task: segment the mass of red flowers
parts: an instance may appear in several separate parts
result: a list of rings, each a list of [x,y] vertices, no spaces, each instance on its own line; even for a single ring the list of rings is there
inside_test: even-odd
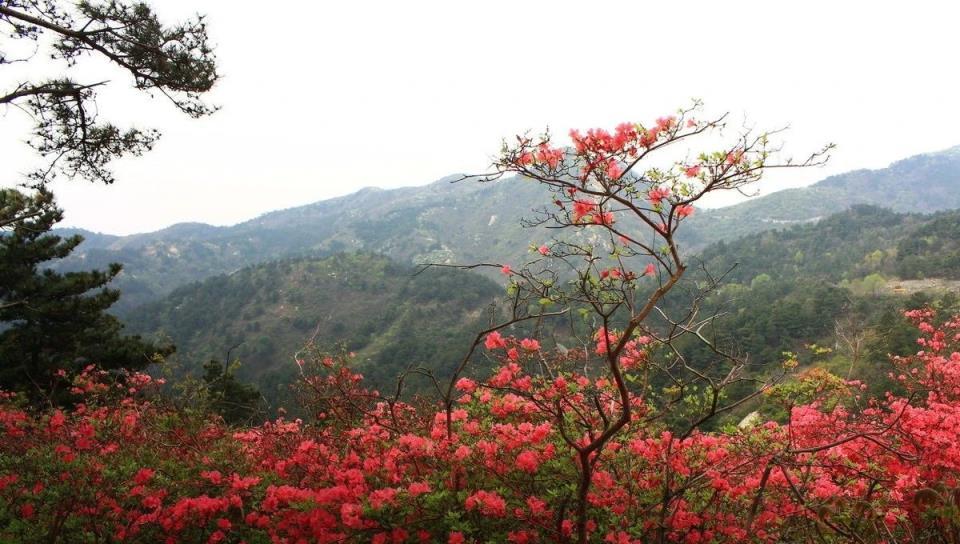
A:
[[[0,395],[0,540],[14,542],[567,542],[573,534],[572,496],[579,464],[554,416],[556,406],[567,405],[571,414],[597,394],[605,402],[618,402],[609,382],[571,369],[549,377],[534,371],[541,357],[585,359],[585,352],[547,353],[536,341],[493,334],[486,337],[486,351],[502,363],[486,380],[459,379],[455,404],[420,408],[380,398],[358,386],[360,378],[349,370],[350,357],[323,357],[305,365],[318,397],[332,390],[354,392],[336,402],[353,410],[319,413],[312,422],[278,420],[251,428],[230,428],[211,415],[172,407],[150,392],[155,383],[147,375],[117,376],[91,367],[68,379],[74,394],[73,408],[39,411],[23,406],[15,394]],[[596,461],[588,512],[590,541],[618,543],[651,542],[948,541],[960,528],[956,514],[960,487],[960,318],[940,322],[932,309],[907,312],[920,331],[917,355],[892,360],[891,371],[905,393],[864,399],[863,384],[834,379],[825,387],[823,373],[812,373],[814,399],[790,406],[787,420],[678,437],[663,423],[630,423]],[[639,337],[624,354],[624,369],[642,368],[652,341]],[[618,332],[600,330],[591,351],[603,352]],[[639,391],[631,399],[640,414],[649,407]]]

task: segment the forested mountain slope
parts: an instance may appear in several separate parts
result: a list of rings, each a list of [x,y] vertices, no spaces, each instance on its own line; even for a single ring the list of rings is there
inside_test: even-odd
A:
[[[704,312],[721,314],[712,332],[751,358],[757,367],[779,363],[785,352],[805,354],[807,362],[815,362],[817,352],[823,363],[845,375],[885,368],[888,354],[908,354],[917,350],[901,311],[929,304],[956,307],[960,288],[960,244],[956,235],[960,225],[960,210],[932,214],[900,214],[872,206],[860,205],[810,224],[757,233],[729,242],[719,242],[706,248],[698,255],[702,269],[724,278],[724,285],[709,297]],[[705,275],[694,269],[690,280],[704,281]],[[884,376],[869,375],[874,384],[884,385]],[[684,300],[674,299],[677,310],[684,308]]]
[[[181,285],[255,264],[292,256],[324,256],[343,251],[369,251],[384,254],[402,263],[470,263],[483,260],[514,261],[525,257],[532,237],[546,235],[520,228],[520,218],[531,215],[531,209],[548,201],[546,191],[536,183],[514,179],[488,184],[466,181],[452,184],[456,176],[426,186],[391,190],[365,189],[351,195],[296,208],[269,213],[250,221],[229,227],[215,227],[199,224],[180,224],[157,232],[110,239],[98,236],[90,243],[83,246],[62,266],[69,269],[101,268],[111,262],[121,262],[125,267],[117,286],[125,293],[117,308],[121,314],[142,303],[156,299]]]
[[[186,369],[196,371],[207,359],[240,359],[239,377],[256,382],[265,393],[288,381],[296,369],[293,355],[312,338],[320,348],[355,352],[358,368],[375,384],[389,383],[400,371],[413,364],[438,369],[442,376],[452,360],[461,359],[467,346],[489,317],[484,310],[503,290],[497,284],[477,274],[455,270],[430,269],[415,275],[415,269],[373,254],[338,254],[322,259],[312,258],[290,259],[261,264],[179,288],[162,299],[134,310],[125,320],[130,331],[170,337],[178,348],[177,358]]]
[[[833,282],[852,281],[874,274],[907,279],[930,277],[960,280],[960,212],[951,211],[934,214],[903,214],[869,205],[857,205],[846,211],[828,217],[814,224],[800,225],[757,233],[729,242],[719,242],[704,249],[698,256],[716,270],[733,269],[727,279],[740,283],[747,283],[761,273],[777,279],[796,280],[813,277]]]
[[[927,213],[960,208],[960,145],[941,152],[919,155],[895,162],[885,169],[871,170],[858,170],[830,177],[806,187],[780,191],[732,206],[707,211],[695,217],[688,225],[692,241],[702,244],[720,240],[731,240],[752,232],[815,221],[858,204],[867,204],[905,213],[914,212]]]
[[[473,334],[487,322],[486,305],[504,293],[498,285],[483,276],[467,272],[433,269],[416,276],[413,268],[373,254],[338,254],[330,257],[289,259],[257,265],[180,288],[160,300],[134,310],[126,319],[131,332],[167,335],[179,348],[178,359],[195,371],[206,359],[238,358],[243,364],[241,375],[268,390],[287,380],[294,369],[292,356],[313,335],[324,348],[345,341],[344,348],[358,353],[358,365],[376,386],[386,386],[407,366],[423,364],[443,374],[461,357]],[[886,327],[871,348],[877,360],[910,347],[898,344],[898,309],[944,296],[936,291],[911,300],[910,280],[921,277],[960,281],[960,244],[954,230],[960,228],[960,211],[932,214],[900,214],[872,206],[857,206],[818,222],[758,233],[730,242],[719,242],[704,249],[698,256],[702,269],[724,278],[724,285],[707,299],[704,311],[721,313],[715,332],[726,339],[727,344],[750,356],[758,368],[780,361],[783,351],[801,351],[809,343],[836,344],[836,324],[853,320],[862,331]],[[693,268],[684,285],[673,294],[664,309],[680,312],[690,303],[685,295],[704,275]]]

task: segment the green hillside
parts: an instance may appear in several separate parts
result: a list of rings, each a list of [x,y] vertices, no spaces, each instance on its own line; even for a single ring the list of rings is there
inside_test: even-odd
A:
[[[286,383],[294,369],[292,355],[315,333],[319,344],[330,348],[344,341],[343,349],[357,352],[358,366],[376,386],[388,386],[399,372],[414,363],[437,369],[440,374],[462,355],[464,347],[489,316],[484,311],[487,304],[503,293],[499,285],[480,275],[458,271],[433,269],[416,276],[413,268],[374,254],[337,254],[331,257],[289,259],[260,264],[177,289],[162,299],[136,309],[126,318],[130,332],[165,334],[178,346],[181,363],[195,371],[207,359],[239,358],[243,364],[240,376],[269,392]],[[913,348],[898,312],[936,299],[951,305],[960,279],[959,211],[932,214],[901,214],[864,204],[811,224],[761,232],[730,242],[716,242],[699,253],[695,260],[714,275],[724,274],[724,286],[705,300],[704,311],[723,314],[711,331],[730,349],[748,356],[756,373],[780,362],[785,351],[803,354],[806,362],[816,363],[808,345],[830,346],[834,365],[846,368],[851,364],[836,335],[838,324],[846,324],[870,338],[854,365],[865,371],[861,358],[882,362],[888,353],[905,353]],[[706,278],[694,268],[663,309],[681,313],[690,303],[686,295]],[[710,359],[708,354],[693,344],[686,346],[693,361]]]
[[[960,225],[960,210],[933,214],[900,214],[865,204],[828,217],[816,223],[757,233],[729,242],[719,242],[704,249],[698,256],[703,269],[724,277],[724,285],[706,300],[703,312],[722,315],[710,331],[730,349],[747,355],[755,372],[770,366],[776,367],[786,351],[798,354],[804,362],[826,367],[844,376],[866,378],[878,388],[888,387],[885,372],[888,353],[903,355],[917,351],[908,326],[901,316],[903,310],[933,303],[950,308],[957,307],[960,290],[960,245],[956,233]],[[694,271],[686,285],[705,281],[705,275]],[[685,308],[686,298],[673,297],[674,312]],[[691,357],[708,356],[691,345]],[[856,347],[849,343],[850,338],[860,339]]]
[[[827,178],[808,187],[783,190],[733,206],[707,211],[694,217],[688,224],[689,240],[699,246],[718,240],[731,240],[749,233],[816,221],[855,205],[865,204],[877,206],[904,213],[916,212],[927,213],[960,208],[960,145],[941,152],[919,155],[895,162],[887,168],[875,170],[858,170]]]
[[[293,356],[312,336],[319,347],[355,351],[358,366],[373,384],[389,384],[401,370],[411,365],[423,365],[443,375],[453,361],[459,360],[486,316],[484,309],[503,289],[480,275],[460,271],[431,269],[414,276],[415,269],[372,254],[339,254],[321,259],[289,259],[258,265],[179,288],[159,301],[138,308],[125,319],[130,331],[168,336],[178,346],[177,358],[185,368],[196,370],[209,358],[241,360],[239,378],[255,382],[266,393],[287,382],[296,368]]]
[[[67,269],[85,269],[119,261],[125,267],[116,284],[124,294],[116,309],[122,316],[136,306],[154,300],[181,285],[267,261],[290,257],[324,257],[340,251],[368,251],[380,253],[406,264],[433,263],[469,263],[485,260],[515,262],[526,257],[531,236],[543,234],[521,228],[520,219],[531,215],[533,208],[548,202],[545,190],[536,183],[514,179],[487,184],[468,181],[452,183],[456,176],[426,186],[390,190],[366,189],[351,195],[296,208],[269,213],[251,221],[226,228],[199,224],[182,224],[151,233],[108,239],[101,237],[83,246],[60,267]]]

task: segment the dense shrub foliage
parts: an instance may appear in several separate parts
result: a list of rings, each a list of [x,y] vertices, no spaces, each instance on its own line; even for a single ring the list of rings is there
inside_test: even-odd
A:
[[[548,353],[535,341],[490,334],[485,340],[487,351],[501,363],[486,381],[459,380],[457,401],[448,412],[442,405],[417,408],[363,389],[362,378],[350,370],[350,357],[319,356],[302,362],[302,396],[317,418],[315,422],[277,420],[255,428],[231,428],[209,415],[171,409],[151,391],[155,383],[148,375],[117,376],[91,367],[76,376],[60,376],[74,397],[73,408],[34,411],[23,408],[14,394],[4,394],[0,406],[0,541],[134,542],[566,542],[573,534],[572,506],[579,458],[562,435],[591,413],[585,402],[619,403],[610,381],[583,373],[584,352]],[[764,422],[720,432],[678,435],[652,415],[653,406],[639,389],[629,397],[638,415],[592,464],[595,484],[589,495],[589,534],[597,542],[951,541],[957,537],[957,503],[960,486],[960,318],[938,324],[932,310],[907,312],[921,330],[917,355],[893,360],[892,373],[906,394],[862,398],[863,385],[815,371],[767,393],[769,402],[782,402],[790,414],[784,423]],[[657,350],[639,342],[623,362],[628,373],[640,372]],[[535,371],[546,358],[563,371],[548,377]],[[562,405],[570,424],[557,424],[556,413]],[[601,334],[592,350],[605,350]]]

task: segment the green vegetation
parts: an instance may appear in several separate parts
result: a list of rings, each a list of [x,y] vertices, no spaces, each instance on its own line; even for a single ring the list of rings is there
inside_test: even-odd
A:
[[[289,259],[250,267],[178,289],[160,301],[136,309],[126,318],[133,330],[143,333],[163,333],[179,346],[184,367],[197,369],[200,361],[223,357],[230,348],[241,362],[237,377],[255,381],[272,401],[282,398],[295,370],[293,355],[315,332],[318,343],[357,352],[360,369],[378,387],[388,386],[405,367],[422,364],[440,372],[462,356],[465,344],[478,328],[482,306],[501,292],[494,284],[474,274],[433,270],[415,277],[411,268],[371,254]],[[814,223],[756,233],[731,242],[720,241],[698,252],[704,269],[724,276],[724,287],[706,301],[705,311],[723,313],[713,332],[739,352],[749,354],[755,372],[780,364],[784,352],[798,353],[803,361],[854,369],[845,373],[855,378],[875,367],[890,353],[904,353],[904,346],[885,346],[892,337],[912,334],[896,316],[905,305],[933,301],[930,295],[909,299],[897,291],[903,280],[913,277],[958,277],[949,264],[960,252],[954,231],[960,222],[960,212],[943,212],[934,215],[902,214],[869,205],[858,205]],[[448,217],[431,222],[421,217],[442,217],[438,210],[424,205],[369,215],[348,230],[367,240],[415,252],[400,242],[425,237],[453,221]],[[852,364],[836,336],[838,323],[853,319],[864,332],[866,345]],[[176,270],[176,263],[199,262],[185,251],[208,246],[190,241],[175,252],[153,253],[152,259]],[[279,212],[259,220],[263,239],[288,216],[291,212]],[[178,235],[198,239],[210,234],[203,226],[179,226]],[[671,298],[666,308],[682,309],[688,301],[681,292]],[[303,241],[286,239],[271,246],[292,248]],[[363,191],[363,199],[384,198],[384,191]],[[814,356],[808,345],[828,346],[829,352]],[[460,191],[459,186],[435,185],[432,190]],[[693,360],[710,360],[691,346]],[[144,236],[143,244],[157,243],[157,237]],[[478,199],[490,197],[484,191],[471,192]],[[704,276],[692,275],[690,282],[704,281]],[[442,323],[441,328],[430,328],[428,323]]]
[[[372,254],[339,254],[322,259],[290,259],[258,265],[178,289],[162,300],[139,308],[126,319],[131,330],[169,337],[178,347],[178,357],[186,369],[198,369],[201,361],[227,357],[228,352],[241,363],[235,372],[238,379],[255,382],[272,403],[287,396],[287,388],[297,368],[293,355],[308,343],[355,352],[358,367],[372,384],[387,386],[410,365],[422,365],[444,376],[454,362],[463,357],[464,350],[484,322],[484,309],[503,291],[499,286],[479,275],[455,270],[429,269],[417,275],[415,269]],[[414,383],[414,389],[427,385]]]
[[[929,213],[960,208],[960,146],[940,152],[914,156],[891,164],[888,168],[876,170],[858,170],[830,177],[807,187],[780,191],[733,206],[708,211],[694,216],[687,226],[687,243],[701,247],[718,240],[732,240],[761,231],[814,222],[857,205],[877,206],[901,213]]]
[[[220,416],[227,424],[234,425],[255,423],[259,416],[263,415],[263,398],[257,388],[249,384],[243,383],[237,379],[234,372],[236,365],[226,365],[217,360],[211,360],[203,365],[204,372],[202,379],[205,394],[203,398],[207,401],[209,409]]]
[[[26,113],[33,125],[28,143],[47,163],[27,176],[34,186],[43,186],[58,175],[109,184],[115,180],[108,163],[123,156],[137,156],[151,149],[161,134],[155,129],[122,128],[104,119],[97,104],[98,95],[111,81],[91,78],[83,82],[76,80],[77,71],[68,69],[87,57],[107,63],[109,68],[127,77],[137,91],[164,97],[179,111],[195,119],[211,114],[217,109],[203,102],[203,94],[210,90],[218,79],[215,57],[207,35],[206,25],[201,15],[171,26],[164,25],[150,6],[141,2],[74,2],[47,0],[42,2],[28,1],[7,1],[0,5],[0,21],[4,28],[4,50],[0,55],[0,66],[21,62],[35,63],[40,59],[59,61],[60,73],[42,79],[36,74],[50,74],[51,66],[38,64],[33,79],[19,81],[0,91],[0,105],[11,105]]]
[[[799,161],[778,162],[771,135],[746,129],[726,148],[657,165],[648,153],[725,126],[725,116],[698,122],[700,102],[648,125],[624,123],[608,131],[571,132],[572,149],[546,135],[506,141],[486,183],[455,183],[457,176],[427,186],[386,191],[370,189],[221,228],[195,222],[125,237],[51,229],[62,217],[47,184],[58,176],[111,184],[111,161],[149,151],[160,135],[156,130],[119,127],[100,115],[96,95],[110,79],[72,79],[87,56],[128,78],[135,90],[166,98],[180,113],[198,119],[218,109],[202,101],[219,77],[202,15],[169,27],[142,1],[0,0],[0,21],[7,30],[0,65],[50,60],[64,68],[48,78],[12,82],[0,92],[0,104],[29,116],[31,145],[42,161],[19,190],[0,188],[0,436],[0,541],[440,541],[694,542],[760,540],[957,541],[959,435],[960,381],[956,372],[960,306],[960,147],[898,162],[883,170],[854,172],[716,211],[698,208],[709,192],[746,190],[768,168],[823,165],[832,144]],[[417,268],[419,263],[477,265],[487,276],[453,266]]]
[[[11,229],[0,236],[0,344],[0,389],[28,391],[33,395],[45,396],[53,392],[57,372],[74,371],[88,364],[96,363],[105,369],[140,369],[151,363],[156,354],[167,354],[170,350],[121,334],[122,326],[118,319],[105,312],[119,298],[119,291],[104,288],[120,271],[120,265],[113,264],[107,270],[61,273],[42,268],[48,262],[68,256],[83,239],[78,236],[65,239],[48,232],[62,217],[62,211],[55,206],[52,194],[43,191],[31,196],[12,189],[0,190],[0,224]]]
[[[896,272],[900,277],[909,279],[936,278],[960,279],[960,217],[955,213],[947,213],[936,216],[897,244],[897,253]]]
[[[389,190],[366,189],[349,196],[273,213],[228,228],[197,224],[176,225],[158,232],[121,237],[102,237],[80,248],[78,254],[59,265],[64,271],[121,261],[125,271],[116,284],[124,294],[116,309],[121,317],[137,306],[158,299],[182,285],[276,259],[326,257],[334,253],[364,251],[380,253],[406,265],[429,263],[470,263],[482,261],[518,262],[526,258],[532,230],[521,228],[520,218],[531,215],[531,209],[549,199],[539,185],[514,179],[484,186],[473,182],[451,183],[455,176],[427,186]]]
[[[705,331],[735,352],[749,355],[752,371],[761,375],[778,371],[784,358],[797,358],[803,368],[822,367],[844,378],[866,380],[876,395],[896,386],[888,377],[888,355],[909,355],[917,350],[910,326],[902,317],[902,310],[932,305],[947,314],[958,310],[958,297],[953,289],[929,290],[924,284],[914,289],[904,269],[925,270],[931,277],[952,279],[958,277],[949,263],[956,257],[957,245],[953,232],[960,223],[960,212],[952,211],[932,215],[900,214],[872,206],[861,205],[814,223],[758,233],[730,242],[719,242],[701,251],[702,268],[717,276],[724,274],[724,285],[703,302],[703,315],[718,314],[719,318]],[[694,361],[710,361],[710,354],[691,342],[683,351]],[[668,309],[679,313],[690,301],[682,296],[672,299]],[[695,272],[689,283],[706,282],[707,274]]]
[[[296,372],[293,354],[312,338],[321,345],[357,352],[358,367],[378,388],[387,388],[404,369],[421,364],[441,374],[462,357],[467,344],[486,319],[485,305],[503,292],[492,282],[476,274],[434,269],[415,276],[412,268],[372,254],[338,254],[330,257],[289,259],[255,266],[178,289],[162,300],[134,310],[127,321],[135,332],[164,334],[179,346],[184,368],[198,370],[200,361],[225,357],[230,350],[241,363],[236,372],[237,379],[254,381],[274,405],[287,397],[287,386]],[[795,353],[803,365],[823,366],[847,378],[869,378],[876,388],[890,385],[882,372],[888,353],[907,354],[913,349],[913,331],[900,316],[901,309],[933,303],[950,308],[956,300],[949,295],[900,293],[894,288],[902,283],[897,274],[905,262],[936,262],[933,257],[948,254],[953,240],[943,229],[960,223],[960,211],[932,215],[902,214],[863,204],[815,223],[759,233],[731,242],[719,242],[704,249],[698,256],[704,269],[724,276],[724,286],[704,301],[703,312],[721,314],[710,332],[735,352],[749,355],[751,371],[761,375],[779,368],[786,352]],[[690,302],[685,294],[707,277],[694,272],[664,307],[667,312],[681,312]],[[711,355],[693,341],[683,349],[693,361],[709,362]],[[570,329],[548,327],[545,331],[567,346]],[[906,259],[900,248],[914,240],[923,240]],[[424,393],[426,381],[412,386]]]
[[[119,300],[120,292],[105,286],[120,275],[121,265],[110,259],[87,264],[79,254],[73,266],[50,270],[73,255],[84,237],[74,234],[65,238],[49,232],[62,218],[48,184],[59,176],[109,184],[115,180],[109,164],[120,157],[138,156],[150,150],[161,134],[155,129],[123,128],[106,119],[97,95],[114,77],[102,75],[79,81],[74,67],[86,59],[103,62],[102,67],[124,75],[136,91],[163,97],[180,112],[197,119],[217,110],[202,101],[219,77],[202,16],[167,26],[146,3],[117,0],[108,2],[22,1],[0,2],[0,23],[4,28],[0,67],[17,63],[30,65],[18,81],[6,80],[0,93],[0,104],[13,115],[23,113],[31,126],[26,142],[41,159],[41,165],[27,174],[21,189],[0,189],[0,389],[28,391],[34,398],[58,402],[64,393],[56,388],[62,374],[93,363],[104,369],[141,369],[169,350],[121,334],[121,322],[105,312]],[[103,241],[97,235],[90,242]]]

